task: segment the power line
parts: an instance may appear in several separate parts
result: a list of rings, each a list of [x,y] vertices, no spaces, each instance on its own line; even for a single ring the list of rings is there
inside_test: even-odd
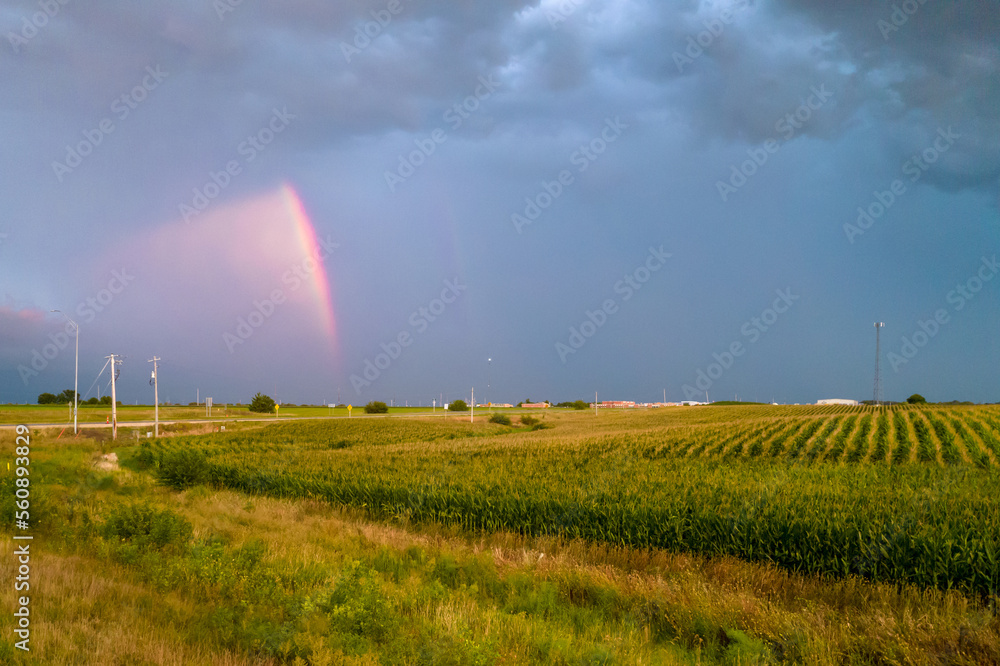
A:
[[[92,384],[88,390],[82,397],[85,397],[90,394],[88,393],[95,387],[93,386],[97,385],[100,378],[104,371],[107,367],[110,362],[110,359],[108,362],[107,360],[105,366],[103,366],[101,371],[100,371]]]

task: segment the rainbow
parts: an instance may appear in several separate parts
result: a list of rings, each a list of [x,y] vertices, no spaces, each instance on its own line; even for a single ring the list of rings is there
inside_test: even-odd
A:
[[[327,253],[318,241],[314,226],[308,215],[296,190],[286,182],[280,190],[286,209],[293,221],[300,246],[304,257],[312,257],[317,259],[310,286],[320,309],[320,315],[324,329],[332,344],[336,345],[336,321],[329,280],[324,261],[319,260]],[[326,256],[326,262],[331,259]]]

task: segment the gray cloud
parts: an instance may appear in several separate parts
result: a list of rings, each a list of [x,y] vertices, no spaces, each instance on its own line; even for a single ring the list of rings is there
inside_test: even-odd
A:
[[[244,2],[219,19],[211,2],[193,1],[150,7],[115,1],[68,4],[15,53],[5,40],[0,61],[0,194],[5,202],[4,283],[10,318],[85,298],[121,253],[172,252],[149,265],[150,284],[129,293],[134,301],[106,333],[140,340],[157,303],[168,300],[178,308],[200,277],[215,281],[220,293],[193,301],[177,320],[188,335],[206,320],[212,340],[191,346],[218,346],[218,328],[245,310],[247,283],[206,263],[211,253],[162,240],[179,222],[178,206],[238,153],[239,144],[261,129],[277,106],[297,117],[219,196],[218,205],[242,203],[291,181],[298,188],[318,228],[352,248],[329,267],[342,317],[344,355],[363,359],[445,277],[471,275],[467,319],[457,318],[426,338],[427,354],[451,343],[446,382],[465,387],[464,364],[492,344],[523,361],[529,381],[558,390],[610,374],[629,385],[607,359],[613,350],[643,368],[635,381],[662,389],[660,375],[693,370],[707,333],[745,320],[740,304],[789,280],[782,268],[822,289],[850,275],[848,302],[882,297],[865,286],[887,264],[902,277],[913,266],[941,266],[940,283],[896,284],[889,299],[902,319],[919,316],[925,297],[954,278],[938,260],[942,246],[957,265],[968,248],[994,244],[1000,148],[998,22],[993,4],[926,1],[898,30],[883,34],[879,20],[891,20],[892,4],[782,0],[770,3],[587,0],[552,24],[559,2],[406,2],[371,42],[346,59],[343,46],[388,6],[387,0],[341,3],[295,0],[278,5]],[[674,244],[685,281],[662,286],[586,348],[590,358],[571,371],[549,366],[548,341],[559,337],[597,291],[635,261],[632,253],[668,236]],[[876,189],[884,189],[910,156],[929,147],[940,127],[962,134],[908,194],[855,246],[846,247],[841,228]],[[620,116],[631,126],[522,237],[513,232],[509,215],[571,163],[570,156],[593,139],[606,118]],[[383,173],[443,122],[442,113],[472,93],[482,75],[501,82],[498,89],[395,194],[387,190]],[[818,90],[832,93],[730,201],[720,202],[715,183],[780,130],[778,124]],[[51,166],[107,117],[116,128],[61,182]],[[170,75],[121,119],[111,105],[141,82],[149,66]],[[36,5],[0,1],[0,36],[17,30]],[[417,390],[419,372],[436,365],[417,354],[399,365],[398,390]],[[292,351],[271,355],[263,333],[253,344],[279,361],[302,362]],[[656,331],[670,331],[676,345],[648,352]],[[156,333],[164,343],[180,339],[167,321]],[[951,240],[948,222],[959,210],[965,223]],[[291,323],[269,329],[275,341],[291,334]],[[192,263],[181,290],[168,279]],[[251,248],[246,261],[263,265],[268,254]],[[845,309],[837,292],[824,301]],[[889,305],[868,301],[873,313]]]

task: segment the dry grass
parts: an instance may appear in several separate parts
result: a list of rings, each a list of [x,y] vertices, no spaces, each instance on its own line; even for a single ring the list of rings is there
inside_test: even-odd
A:
[[[797,637],[796,648],[807,663],[837,664],[863,644],[876,662],[921,664],[952,663],[982,664],[1000,663],[1000,621],[961,593],[874,584],[857,578],[833,580],[797,575],[774,567],[751,564],[730,558],[709,559],[660,551],[638,550],[548,537],[531,539],[508,533],[469,536],[441,526],[418,529],[370,522],[360,512],[331,508],[319,502],[254,498],[252,511],[246,511],[246,497],[220,491],[188,505],[197,529],[225,530],[237,541],[264,536],[271,556],[301,565],[359,556],[384,547],[399,553],[415,545],[436,554],[447,553],[460,557],[487,555],[503,576],[518,572],[553,581],[579,575],[596,585],[611,587],[627,597],[656,601],[678,616],[693,609],[723,626],[740,629],[779,645],[788,637]],[[465,606],[435,610],[443,619],[455,614],[468,618],[486,610]],[[492,618],[493,623],[502,625],[507,618]],[[641,639],[633,634],[618,641]]]
[[[44,549],[31,558],[31,650],[28,655],[17,651],[14,663],[54,666],[70,666],[95,664],[131,666],[147,664],[161,666],[210,665],[215,666],[249,666],[261,663],[242,656],[213,651],[210,646],[186,643],[176,629],[191,621],[193,602],[175,594],[159,594],[131,581],[131,573],[107,561],[100,562],[88,557],[61,555]],[[0,577],[8,581],[14,578],[13,542],[5,538],[0,544]],[[3,613],[6,625],[15,609],[13,596],[4,594]],[[44,546],[44,542],[35,540],[31,547]],[[4,637],[12,635],[12,629],[4,629]]]

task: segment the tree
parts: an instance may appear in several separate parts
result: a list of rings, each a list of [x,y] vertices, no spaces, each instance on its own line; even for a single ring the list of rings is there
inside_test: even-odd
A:
[[[458,399],[449,404],[449,408],[448,406],[449,411],[455,411],[459,412],[468,411],[469,408],[466,402],[462,399]]]
[[[919,394],[914,394],[907,398],[907,403],[912,404],[926,404],[927,402],[923,396]]]
[[[74,396],[77,395],[73,389],[67,389],[60,393],[57,397],[57,402],[62,404],[74,402]]]
[[[53,404],[57,402],[57,396],[51,393],[43,393],[38,396],[37,401],[38,405],[49,404]]]
[[[372,401],[365,405],[364,410],[366,414],[383,414],[388,413],[388,406],[384,402],[378,401]]]
[[[274,400],[268,396],[258,392],[253,398],[250,404],[249,411],[259,413],[274,413],[276,404]]]

